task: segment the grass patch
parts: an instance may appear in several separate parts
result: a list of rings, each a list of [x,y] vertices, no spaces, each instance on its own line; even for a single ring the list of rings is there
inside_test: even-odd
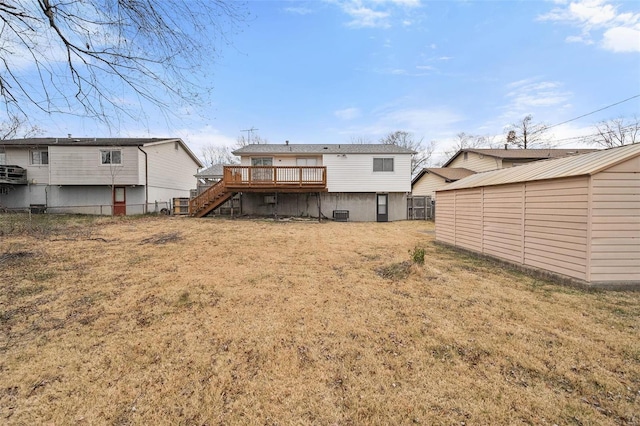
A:
[[[11,424],[454,424],[637,424],[640,402],[640,292],[588,292],[560,286],[480,258],[460,254],[434,244],[430,222],[373,223],[314,223],[160,217],[59,224],[61,238],[43,238],[37,233],[14,233],[0,238],[0,382],[0,419]],[[424,249],[424,264],[412,259],[419,249]]]

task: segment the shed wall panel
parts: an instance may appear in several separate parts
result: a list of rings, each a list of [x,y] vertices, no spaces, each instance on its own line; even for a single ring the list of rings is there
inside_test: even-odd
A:
[[[592,177],[592,238],[591,261],[591,281],[640,281],[640,158],[636,158],[613,167]]]

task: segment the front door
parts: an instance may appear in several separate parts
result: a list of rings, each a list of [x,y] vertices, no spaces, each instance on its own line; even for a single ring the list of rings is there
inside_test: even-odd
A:
[[[113,215],[126,215],[126,196],[125,187],[115,187],[113,191]]]
[[[388,194],[377,194],[376,198],[377,200],[377,222],[388,222]]]

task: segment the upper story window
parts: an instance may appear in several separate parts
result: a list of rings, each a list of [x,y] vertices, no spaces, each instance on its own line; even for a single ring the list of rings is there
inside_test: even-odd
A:
[[[32,165],[48,165],[49,163],[48,152],[47,150],[34,150],[30,152],[30,161]]]
[[[253,157],[255,158],[251,158],[251,165],[254,166],[272,166],[273,164],[273,158],[271,157]]]
[[[394,172],[394,158],[373,158],[373,172]]]
[[[118,165],[122,164],[122,155],[121,150],[101,150],[101,164],[106,165]]]
[[[0,151],[0,165],[6,165],[6,153],[2,151]]]

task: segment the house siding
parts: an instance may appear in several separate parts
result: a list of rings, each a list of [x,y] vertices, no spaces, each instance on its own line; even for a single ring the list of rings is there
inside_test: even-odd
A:
[[[265,197],[273,197],[273,194],[257,193],[242,193],[242,214],[265,215],[271,215],[305,217],[318,217],[318,193],[278,193],[277,198],[277,205],[265,202]],[[320,193],[320,201],[322,216],[332,219],[334,210],[349,210],[349,221],[358,222],[367,222],[376,221],[376,193]],[[406,193],[389,193],[388,207],[389,221],[406,220]]]
[[[428,196],[435,197],[435,191],[444,187],[447,183],[443,178],[432,173],[425,173],[414,185],[412,188],[412,195],[419,196]]]
[[[136,147],[98,146],[49,146],[50,185],[142,185],[145,181],[140,181],[138,171],[140,154]],[[122,165],[107,165],[101,164],[101,156],[100,151],[105,149],[112,150],[122,150]]]
[[[198,166],[190,156],[179,143],[172,141],[146,145],[141,148],[147,153],[148,159],[148,182],[149,202],[160,201],[168,201],[172,198],[179,197],[190,197],[190,189],[195,189],[197,185],[197,181],[194,176],[198,170]],[[137,150],[142,157],[145,155]]]
[[[462,153],[446,166],[449,168],[465,168],[476,172],[480,172],[494,170],[502,168],[502,159],[472,152],[467,152],[467,160],[464,159],[464,153]]]
[[[591,253],[590,272],[592,281],[640,281],[640,156],[592,177]]]
[[[327,167],[327,187],[329,192],[402,192],[407,193],[411,192],[411,155],[401,154],[382,154],[378,155],[368,154],[348,154],[344,156],[332,154],[323,155],[323,165]],[[373,158],[394,158],[394,172],[373,172]]]

